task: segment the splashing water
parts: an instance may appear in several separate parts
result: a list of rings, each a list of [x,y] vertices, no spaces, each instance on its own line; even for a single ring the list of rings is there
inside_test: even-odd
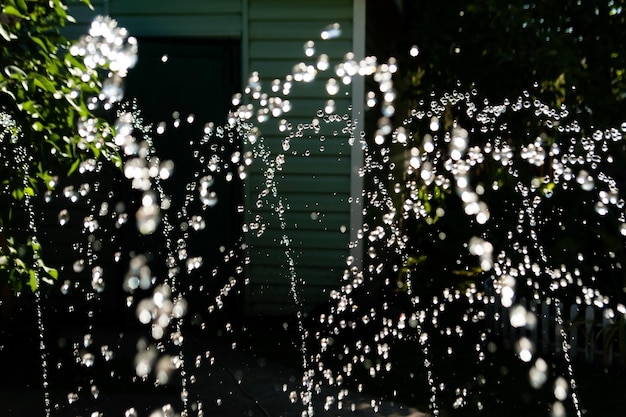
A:
[[[296,313],[302,371],[299,390],[284,389],[291,402],[303,404],[302,416],[316,414],[314,396],[333,388],[325,402],[324,411],[337,411],[350,403],[348,386],[361,394],[370,385],[386,385],[390,398],[401,397],[397,392],[425,388],[426,403],[435,417],[445,411],[503,409],[489,393],[490,383],[497,385],[505,376],[492,372],[501,351],[506,352],[498,337],[509,329],[516,329],[513,348],[529,384],[538,391],[554,378],[553,393],[541,402],[556,416],[565,415],[567,408],[582,416],[566,317],[567,307],[592,306],[611,318],[625,315],[626,309],[603,282],[602,274],[621,270],[620,256],[607,247],[582,247],[572,260],[568,237],[573,224],[591,232],[586,235],[599,245],[599,229],[611,227],[622,240],[626,232],[626,217],[613,167],[625,129],[585,130],[565,106],[556,110],[534,98],[531,90],[501,103],[478,102],[478,92],[452,91],[418,106],[396,127],[392,121],[397,109],[393,79],[399,64],[393,59],[381,64],[373,57],[358,60],[349,52],[323,83],[329,98],[307,124],[291,125],[289,94],[301,83],[310,83],[332,69],[327,55],[317,53],[314,40],[302,45],[305,57],[318,60],[316,65],[301,63],[264,93],[258,72],[252,74],[243,93],[232,98],[234,108],[225,126],[206,125],[204,136],[194,143],[193,157],[198,166],[175,213],[163,185],[176,168],[172,161],[160,161],[152,135],[165,132],[165,124],[144,121],[137,104],[122,105],[117,115],[115,143],[125,157],[123,172],[140,203],[133,213],[125,202],[114,207],[114,194],[99,204],[89,196],[96,183],[61,193],[71,204],[86,198],[90,207],[82,225],[86,242],[77,242],[81,258],[72,263],[74,273],[88,272],[87,296],[97,307],[98,297],[113,282],[99,263],[98,231],[106,238],[134,217],[140,237],[163,240],[163,259],[153,259],[151,253],[132,252],[122,286],[138,321],[151,331],[135,345],[134,376],[145,381],[153,375],[157,387],[180,381],[181,415],[202,414],[201,401],[190,401],[190,389],[196,378],[185,352],[185,320],[189,306],[186,298],[197,289],[188,283],[195,274],[209,269],[212,276],[233,267],[236,272],[213,293],[207,311],[215,315],[247,279],[244,275],[246,245],[264,234],[271,220],[260,215],[242,226],[243,234],[229,247],[221,247],[222,264],[209,265],[187,247],[192,235],[204,231],[210,211],[220,200],[215,181],[244,181],[256,165],[265,179],[254,204],[277,218],[289,285]],[[354,198],[366,201],[366,220],[351,245],[366,247],[363,265],[348,257],[340,287],[330,288],[327,309],[308,318],[298,292],[302,283],[286,217],[290,205],[281,195],[281,170],[291,162],[287,151],[302,138],[319,133],[324,123],[345,134],[349,145],[364,148],[365,158],[359,174],[373,185]],[[365,120],[355,120],[333,100],[357,77],[372,77],[377,88],[365,96],[377,123],[371,139],[354,133]],[[556,345],[544,353],[535,337],[542,313],[553,307],[555,326],[541,331],[557,333]],[[45,415],[51,414],[41,295],[37,292],[37,311],[45,393]],[[97,43],[128,34],[103,18],[92,25],[91,40]],[[85,58],[88,71],[95,71],[100,59],[113,59],[83,40],[72,53]],[[111,69],[123,76],[132,67],[136,41],[122,42],[132,53],[121,52]],[[284,137],[277,154],[265,142],[263,133],[269,120],[279,119],[278,130]],[[120,99],[119,83],[114,76],[100,98],[108,109]],[[77,362],[90,369],[97,360],[88,350],[93,342],[87,336]],[[65,208],[56,211],[56,221],[61,228],[73,222],[72,210]],[[29,232],[36,241],[37,228],[30,198],[26,198]],[[334,23],[321,31],[323,41],[340,36],[342,27]],[[80,174],[100,173],[103,165],[91,162],[84,165]],[[152,415],[174,415],[174,406],[166,404]],[[30,158],[26,150],[16,150],[15,162]],[[404,373],[405,380],[394,383],[387,376]],[[67,403],[77,404],[80,395],[71,391]],[[111,359],[113,351],[103,344],[102,357]],[[101,392],[94,383],[89,391],[96,400]],[[369,406],[376,411],[381,402],[373,397]],[[451,370],[450,361],[470,371]],[[417,57],[420,48],[413,46],[408,54]],[[69,293],[72,283],[63,283],[62,292]],[[519,120],[526,122],[519,140]],[[134,408],[128,408],[126,416],[138,415]],[[104,228],[105,219],[113,223],[112,230]],[[127,254],[115,254],[116,263]],[[81,127],[89,137],[89,126]]]

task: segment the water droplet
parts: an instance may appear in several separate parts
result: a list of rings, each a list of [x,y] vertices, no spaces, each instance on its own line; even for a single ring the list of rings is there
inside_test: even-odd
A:
[[[296,403],[298,396],[296,391],[291,391],[289,394],[289,399],[291,403]]]
[[[556,401],[552,404],[551,417],[566,417],[566,411],[565,407],[562,402],[558,401]]]
[[[341,27],[339,23],[334,23],[327,26],[322,30],[320,35],[321,39],[326,40],[333,39],[339,37],[341,34]]]
[[[58,217],[58,221],[61,226],[63,226],[68,223],[68,222],[70,218],[69,213],[67,209],[62,209],[59,213]]]
[[[194,215],[191,219],[191,223],[190,223],[193,229],[197,231],[202,230],[206,227],[206,223],[203,217],[198,215]]]
[[[585,170],[581,170],[577,176],[576,180],[578,184],[580,184],[581,188],[586,191],[592,191],[595,187],[594,178]]]
[[[314,41],[310,40],[305,43],[303,48],[306,56],[308,57],[312,57],[315,53],[315,45]]]
[[[82,272],[85,266],[85,260],[83,259],[78,259],[80,260],[76,260],[73,264],[73,268],[74,272],[78,273]]]
[[[105,285],[104,276],[104,272],[103,268],[99,266],[95,266],[92,270],[92,279],[91,281],[92,287],[96,292],[100,293],[104,291]]]
[[[205,188],[201,188],[200,191],[200,199],[202,203],[203,204],[210,207],[217,205],[218,199],[216,192],[212,191],[209,190]]]
[[[326,86],[326,90],[329,95],[336,95],[339,91],[340,86],[338,84],[336,79],[332,78],[331,78],[327,81]]]
[[[434,115],[431,119],[429,127],[431,131],[435,132],[439,130],[440,125],[439,123],[439,119],[436,117]]]
[[[92,353],[88,353],[88,352],[81,355],[81,365],[85,366],[86,367],[93,367],[95,361],[95,357]]]
[[[520,338],[516,344],[516,350],[518,355],[521,360],[525,362],[529,362],[532,358],[534,350],[534,345],[532,341],[525,337]]]

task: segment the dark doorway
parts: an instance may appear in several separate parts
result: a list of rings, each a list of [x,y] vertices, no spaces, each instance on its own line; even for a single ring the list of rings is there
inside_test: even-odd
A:
[[[226,120],[232,95],[240,90],[240,41],[228,40],[214,40],[179,38],[139,38],[139,59],[136,66],[129,73],[126,83],[126,98],[137,97],[142,111],[147,119],[157,122],[171,120],[173,111],[178,111],[182,119],[191,114],[195,115],[195,126],[202,127],[204,122],[212,121],[222,125]]]
[[[205,131],[209,122],[217,129],[226,123],[232,95],[241,90],[240,45],[238,41],[228,40],[139,38],[139,61],[127,78],[125,98],[136,99],[146,124],[152,124],[151,132],[158,158],[175,162],[172,176],[162,183],[164,190],[172,198],[167,214],[173,227],[172,240],[178,257],[182,240],[187,259],[202,257],[202,267],[187,273],[185,257],[179,257],[179,286],[190,305],[189,317],[201,315],[203,320],[209,315],[208,310],[223,287],[236,276],[236,264],[239,260],[239,239],[241,234],[242,214],[238,209],[242,202],[242,186],[231,160],[231,155],[241,149],[241,142],[234,136],[211,136],[207,141]],[[148,252],[155,274],[167,274],[164,255],[166,251],[160,230],[153,235],[141,238],[137,251]],[[203,207],[198,194],[198,186],[192,183],[209,174],[214,179],[210,189],[217,197],[217,204]],[[205,225],[201,231],[177,217],[186,199],[191,195],[193,199],[185,205],[186,213],[200,216]],[[235,313],[241,308],[240,299],[227,302],[229,313]],[[220,161],[218,169],[208,169],[212,157]]]

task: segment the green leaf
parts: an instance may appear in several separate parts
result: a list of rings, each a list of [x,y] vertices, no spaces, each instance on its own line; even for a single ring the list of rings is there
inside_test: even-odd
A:
[[[3,13],[9,15],[16,16],[22,18],[27,18],[26,16],[21,13],[20,12],[19,10],[12,6],[8,5],[3,7]]]
[[[26,72],[17,66],[15,65],[7,65],[4,70],[7,75],[11,78],[13,79],[22,80],[26,78],[27,76]]]
[[[57,269],[45,266],[43,266],[44,271],[51,277],[55,280],[58,280],[59,274]]]
[[[33,77],[35,85],[39,87],[45,91],[52,93],[54,93],[57,91],[55,86],[53,82],[52,82],[46,77],[40,74],[33,74]]]
[[[36,271],[32,270],[30,270],[29,273],[29,285],[32,291],[34,292],[38,289],[38,285]]]
[[[41,249],[41,244],[36,240],[32,240],[32,238],[29,242],[30,245],[34,252],[39,252]]]
[[[17,188],[13,190],[11,194],[16,200],[21,201],[24,197],[24,192],[21,188]]]
[[[16,6],[20,11],[20,12],[25,14],[26,13],[28,12],[28,8],[26,4],[25,0],[16,0]]]
[[[42,50],[46,52],[46,53],[49,52],[48,47],[44,41],[40,38],[35,36],[31,36],[30,39],[42,48]]]
[[[72,164],[69,171],[68,172],[68,176],[75,172],[80,164],[80,159],[76,159]]]

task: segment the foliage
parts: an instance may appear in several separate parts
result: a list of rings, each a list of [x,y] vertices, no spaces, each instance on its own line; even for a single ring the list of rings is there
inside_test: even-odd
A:
[[[0,283],[9,283],[15,292],[27,287],[34,291],[38,286],[37,276],[57,278],[57,273],[43,264],[40,254],[41,248],[37,242],[24,207],[25,199],[43,194],[44,189],[53,189],[59,178],[71,174],[87,159],[107,158],[119,165],[120,159],[113,141],[113,130],[104,118],[93,115],[92,97],[97,97],[102,86],[100,75],[70,53],[70,42],[61,35],[61,28],[74,20],[68,13],[68,6],[61,0],[4,0],[1,5],[0,28],[0,110],[14,121],[20,132],[4,132],[0,145]],[[18,164],[13,155],[21,155],[25,160]],[[89,0],[81,0],[89,7]]]
[[[500,136],[510,144],[515,155],[525,146],[539,137],[546,150],[554,144],[566,148],[569,139],[537,113],[533,115],[533,102],[540,101],[555,109],[557,115],[568,108],[563,124],[575,119],[581,127],[579,135],[590,135],[599,128],[620,127],[626,113],[626,56],[623,52],[626,40],[623,28],[626,17],[626,2],[622,0],[581,2],[576,0],[559,2],[474,0],[445,2],[419,2],[407,0],[402,2],[403,13],[395,18],[395,36],[400,62],[397,83],[401,99],[397,109],[421,109],[432,114],[433,97],[449,96],[452,91],[471,92],[472,102],[479,104],[513,102],[522,95],[531,105],[528,111],[508,112],[494,118],[494,131],[481,132],[481,124],[469,117],[464,102],[447,108],[439,117],[444,131],[449,131],[455,122],[470,132],[470,145],[484,146]],[[472,175],[472,184],[487,190],[481,198],[489,205],[492,217],[488,225],[478,225],[462,213],[462,206],[457,195],[432,183],[427,191],[420,183],[419,172],[406,176],[399,200],[418,200],[424,212],[412,219],[405,219],[402,226],[407,254],[400,268],[400,287],[407,271],[421,275],[423,286],[466,286],[466,279],[480,283],[485,275],[475,272],[476,261],[449,255],[467,252],[465,245],[472,235],[488,236],[496,248],[509,243],[501,231],[515,230],[517,219],[514,214],[522,205],[517,183],[500,164],[485,161]],[[561,264],[581,272],[583,285],[598,289],[622,302],[625,276],[620,267],[626,260],[616,213],[600,217],[594,211],[596,194],[578,189],[566,189],[562,185],[542,181],[552,173],[518,159],[519,178],[524,184],[538,183],[530,192],[542,202],[537,208],[537,217],[543,219],[538,240],[552,256],[551,261],[556,267]],[[606,154],[612,156],[614,162],[600,166],[589,161],[579,167],[590,172],[604,172],[623,184],[624,142],[614,141]],[[417,147],[428,129],[429,116],[420,124],[404,125],[411,133]],[[413,44],[419,47],[419,55],[404,58]],[[436,206],[444,210],[445,216],[436,216]],[[461,275],[458,265],[466,265],[469,269]],[[435,270],[450,277],[437,278]],[[491,190],[491,184],[498,184],[498,191]],[[578,154],[585,155],[585,150],[575,149]],[[399,117],[395,124],[405,124]]]
[[[418,44],[421,54],[409,63],[413,67],[406,76],[410,79],[411,90],[406,93],[414,99],[425,98],[432,91],[450,91],[460,85],[465,90],[476,88],[480,95],[494,101],[515,96],[524,90],[536,87],[535,92],[540,99],[557,108],[563,103],[597,126],[605,126],[620,122],[626,109],[626,80],[623,75],[626,68],[626,36],[623,29],[626,18],[626,4],[625,0],[591,1],[569,0],[557,2],[514,0],[506,1],[486,0],[458,1],[448,3],[404,1],[406,35],[403,40],[405,51],[413,44]]]

